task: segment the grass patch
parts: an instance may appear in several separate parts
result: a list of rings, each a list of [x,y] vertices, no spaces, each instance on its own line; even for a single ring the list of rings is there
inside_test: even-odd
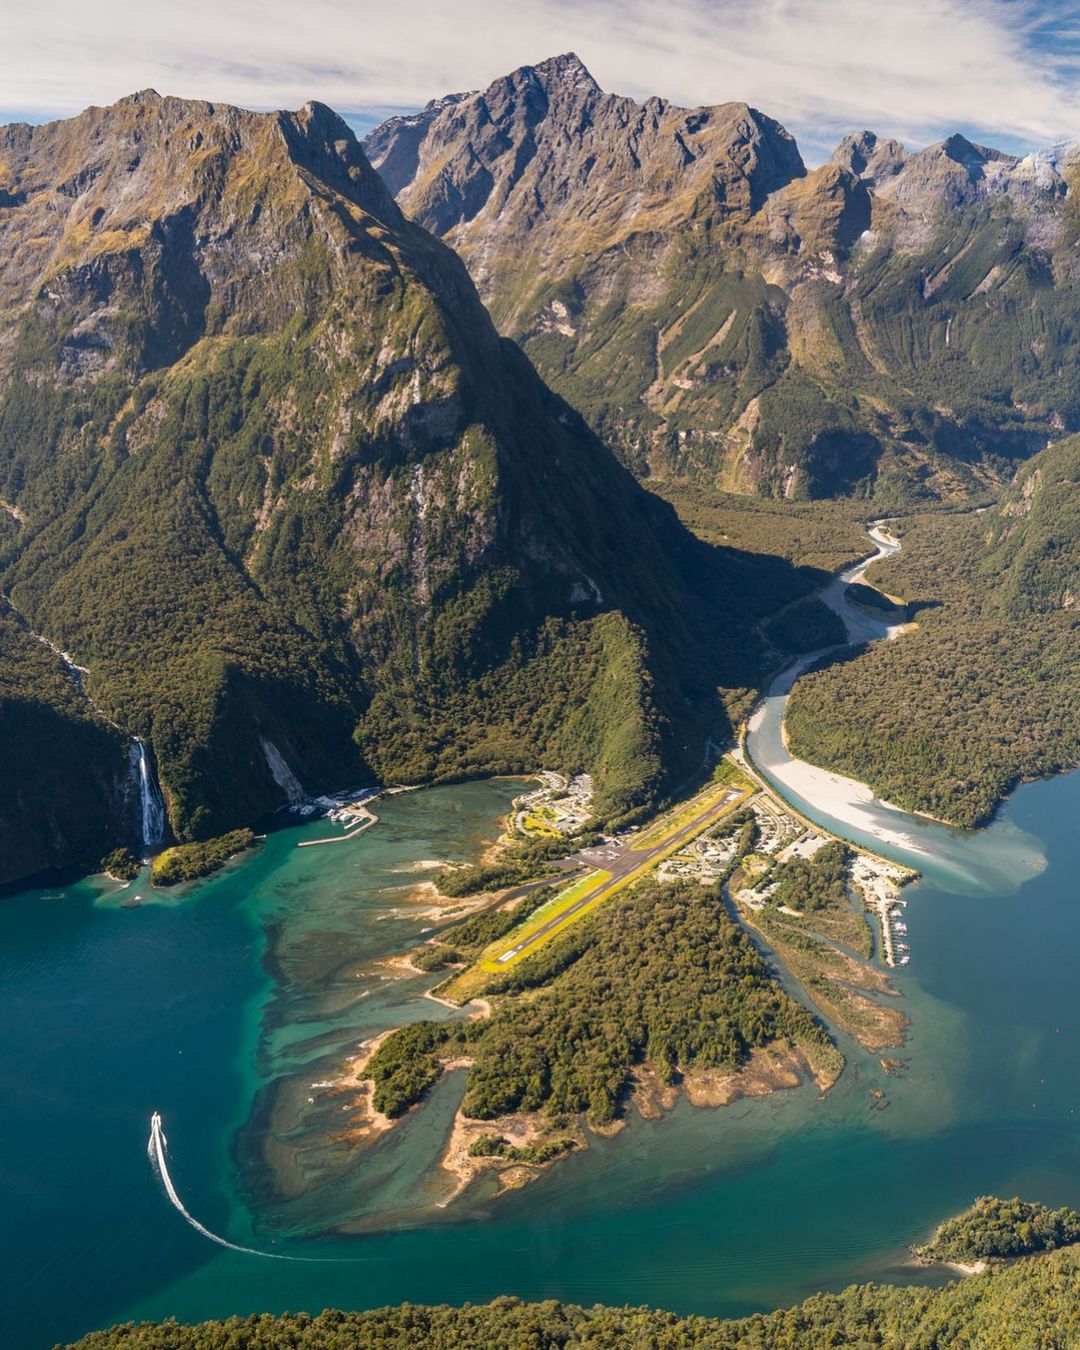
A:
[[[731,775],[711,785],[684,805],[663,818],[641,835],[633,839],[630,846],[637,851],[659,847],[688,826],[699,815],[709,809],[710,805],[719,805],[725,793],[733,787],[738,787],[743,795],[730,803],[730,809],[734,810],[753,794],[755,786],[732,769]],[[705,829],[712,821],[703,821],[701,828]]]
[[[588,873],[566,889],[560,892],[534,912],[522,927],[489,946],[480,956],[480,964],[492,973],[502,970],[519,958],[514,958],[509,962],[499,963],[497,959],[501,953],[527,939],[545,925],[563,914],[591,890],[612,879],[610,873],[598,870]],[[597,902],[607,897],[605,893],[596,897]],[[589,912],[590,906],[581,914]]]

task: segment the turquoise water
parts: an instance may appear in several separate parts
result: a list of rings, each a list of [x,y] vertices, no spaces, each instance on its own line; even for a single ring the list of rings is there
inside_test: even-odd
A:
[[[1009,867],[999,887],[985,877],[975,893],[931,879],[908,891],[912,964],[899,980],[913,1024],[902,1077],[888,1078],[874,1059],[855,1053],[840,1084],[823,1098],[809,1087],[710,1112],[682,1106],[662,1122],[632,1121],[623,1133],[554,1168],[526,1192],[439,1209],[448,1182],[431,1176],[461,1085],[452,1077],[408,1124],[365,1153],[349,1150],[332,1123],[341,1101],[324,1083],[362,1039],[403,1016],[433,1015],[422,980],[397,980],[382,962],[431,924],[415,894],[415,860],[470,856],[493,831],[516,786],[502,781],[432,790],[381,802],[381,823],[349,844],[299,850],[295,841],[328,832],[325,822],[278,831],[250,859],[177,901],[128,909],[103,901],[89,882],[0,901],[0,977],[5,1035],[0,1040],[0,1287],[11,1346],[31,1350],[129,1316],[196,1318],[265,1309],[371,1306],[405,1299],[461,1302],[505,1293],[732,1314],[794,1301],[810,1291],[863,1278],[911,1279],[904,1246],[978,1194],[991,1191],[1080,1205],[1080,1035],[1074,967],[1079,944],[1080,774],[1020,789],[1003,813],[1020,850],[1046,858],[1019,889]],[[329,1259],[290,1263],[221,1250],[196,1233],[170,1205],[146,1160],[149,1114],[164,1114],[173,1180],[190,1211],[213,1231],[260,1249]],[[885,1090],[889,1106],[874,1110],[873,1088]]]

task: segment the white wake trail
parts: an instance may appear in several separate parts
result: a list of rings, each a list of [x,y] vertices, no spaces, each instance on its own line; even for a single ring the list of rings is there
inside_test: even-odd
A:
[[[147,1148],[148,1157],[172,1205],[197,1232],[214,1243],[232,1251],[264,1258],[294,1262],[315,1263],[352,1264],[369,1258],[301,1256],[267,1252],[233,1243],[209,1230],[188,1211],[178,1194],[169,1172],[166,1160],[167,1139],[163,1131],[161,1114],[155,1110],[151,1118],[151,1128]]]
[[[213,1233],[191,1215],[178,1195],[167,1166],[165,1151],[168,1142],[163,1131],[161,1114],[155,1111],[151,1119],[151,1130],[148,1142],[148,1155],[152,1165],[162,1184],[171,1203],[194,1229],[211,1241],[227,1249],[270,1259],[289,1260],[309,1260],[313,1258],[292,1257],[282,1254],[265,1252],[235,1244]]]

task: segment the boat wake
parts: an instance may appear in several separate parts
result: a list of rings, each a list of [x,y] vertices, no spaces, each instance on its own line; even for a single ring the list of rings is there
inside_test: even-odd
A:
[[[151,1127],[147,1150],[151,1164],[173,1206],[196,1231],[211,1241],[225,1248],[246,1254],[281,1260],[302,1259],[275,1253],[268,1253],[235,1244],[212,1232],[191,1215],[181,1200],[170,1175],[166,1159],[167,1140],[162,1127],[162,1117],[156,1110],[151,1117]]]
[[[217,1245],[236,1252],[264,1258],[285,1261],[311,1263],[350,1263],[361,1258],[312,1257],[268,1252],[236,1244],[212,1232],[196,1219],[186,1208],[177,1191],[170,1174],[166,1159],[168,1142],[163,1130],[161,1113],[155,1111],[152,1116],[147,1151],[152,1168],[160,1181],[171,1204],[198,1233]]]

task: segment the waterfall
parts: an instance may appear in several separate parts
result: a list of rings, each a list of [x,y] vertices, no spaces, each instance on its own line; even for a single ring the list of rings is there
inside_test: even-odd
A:
[[[305,802],[308,798],[302,786],[274,743],[265,738],[261,738],[261,743],[267,763],[275,782],[285,794],[290,806],[296,806]]]
[[[165,810],[161,794],[151,768],[145,743],[139,738],[135,738],[132,747],[137,766],[141,808],[141,842],[144,849],[151,849],[160,844],[164,834],[165,822]]]
[[[151,766],[145,743],[138,736],[131,740],[130,752],[131,772],[138,785],[141,806],[140,827],[141,844],[144,850],[153,849],[161,843],[165,833],[166,815],[163,798]],[[87,690],[85,678],[90,672],[56,643],[33,629],[24,615],[14,605],[6,595],[0,594],[0,606],[4,604],[27,634],[46,647],[58,658],[65,673],[76,691],[96,717],[117,731],[121,731],[119,724],[103,710]]]

